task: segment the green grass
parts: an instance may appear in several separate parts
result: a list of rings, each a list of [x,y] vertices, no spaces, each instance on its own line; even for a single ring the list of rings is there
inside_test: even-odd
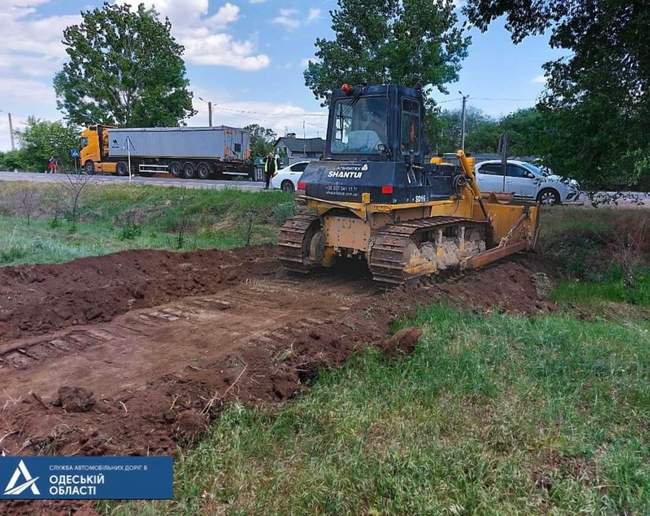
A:
[[[52,187],[36,186],[30,223],[22,201],[25,185],[9,185],[0,195],[0,265],[63,262],[85,256],[100,255],[127,249],[157,249],[190,250],[204,248],[228,249],[251,244],[274,243],[279,227],[294,211],[293,196],[280,192],[244,192],[232,190],[195,190],[134,185],[128,186],[91,186],[82,199],[79,223],[72,225],[68,207],[60,203]],[[252,221],[250,236],[248,229]]]
[[[614,268],[612,272],[601,281],[564,280],[559,283],[550,295],[555,302],[584,305],[592,305],[604,302],[627,303],[644,307],[650,306],[650,270],[646,268],[640,269],[636,275],[633,287],[626,286],[619,271]]]
[[[323,373],[308,394],[280,408],[249,408],[231,405],[214,425],[208,437],[195,449],[181,454],[176,465],[174,503],[142,503],[110,507],[112,513],[234,514],[389,513],[418,514],[645,513],[650,511],[650,323],[644,319],[628,325],[582,321],[563,315],[528,318],[503,315],[480,316],[438,305],[421,311],[416,318],[403,324],[423,326],[425,334],[414,354],[398,360],[389,360],[372,350],[357,356],[341,369]]]

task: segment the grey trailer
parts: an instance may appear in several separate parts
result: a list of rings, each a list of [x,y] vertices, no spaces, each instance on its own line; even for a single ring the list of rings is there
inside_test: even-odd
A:
[[[242,129],[224,126],[214,127],[131,128],[108,128],[108,160],[117,162],[116,169],[119,175],[128,175],[128,163],[131,162],[131,173],[170,173],[179,177],[206,179],[215,176],[252,176],[252,163],[250,159],[250,133]]]

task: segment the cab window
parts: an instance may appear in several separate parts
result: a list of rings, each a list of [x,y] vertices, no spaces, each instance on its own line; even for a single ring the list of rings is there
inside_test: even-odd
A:
[[[289,169],[293,172],[303,172],[306,168],[308,164],[309,163],[297,163],[299,164],[292,165]]]
[[[420,106],[417,101],[410,99],[404,99],[402,102],[401,129],[401,149],[402,153],[407,154],[412,152],[418,155],[419,151]]]
[[[388,114],[387,103],[385,97],[361,97],[355,99],[351,98],[341,99],[336,102],[334,113],[334,121],[333,138],[331,146],[331,152],[337,154],[362,154],[366,155],[379,154],[381,147],[387,145],[387,138],[386,123]]]
[[[503,165],[499,163],[487,163],[489,164],[484,164],[479,167],[478,172],[482,174],[491,175],[503,175]]]
[[[508,164],[507,171],[507,176],[517,178],[528,178],[530,173],[524,168],[518,165]]]
[[[86,137],[81,137],[80,142],[80,144],[81,148],[85,148],[88,144],[88,138]]]

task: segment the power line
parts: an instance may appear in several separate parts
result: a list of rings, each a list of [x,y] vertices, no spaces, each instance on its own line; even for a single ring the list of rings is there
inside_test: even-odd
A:
[[[257,111],[244,110],[240,110],[232,108],[223,107],[218,104],[214,104],[215,110],[218,108],[219,110],[243,114],[258,115],[270,118],[300,117],[326,117],[329,115],[326,113],[265,113]]]

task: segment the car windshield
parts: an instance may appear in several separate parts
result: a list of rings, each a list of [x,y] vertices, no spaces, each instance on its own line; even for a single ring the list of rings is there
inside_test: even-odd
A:
[[[387,146],[387,105],[385,97],[363,97],[356,99],[350,98],[337,101],[334,111],[335,115],[333,132],[332,137],[331,152],[339,154],[380,154],[382,145]]]

